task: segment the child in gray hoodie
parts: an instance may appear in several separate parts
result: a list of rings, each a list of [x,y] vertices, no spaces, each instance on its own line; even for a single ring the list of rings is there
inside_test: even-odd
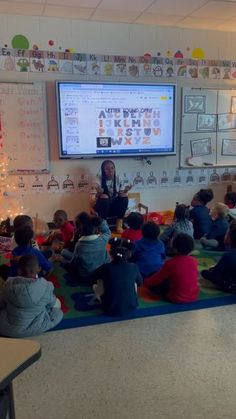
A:
[[[18,270],[19,276],[8,278],[0,296],[0,335],[17,338],[31,336],[39,334],[52,328],[60,322],[63,316],[63,313],[60,308],[60,302],[53,293],[54,288],[52,283],[41,277],[38,278],[39,267],[37,259],[35,255],[29,254],[20,257],[18,264]]]

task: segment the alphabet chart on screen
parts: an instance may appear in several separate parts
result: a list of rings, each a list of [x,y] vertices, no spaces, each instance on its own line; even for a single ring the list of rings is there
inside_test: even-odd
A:
[[[159,85],[107,84],[103,83],[97,84],[66,82],[58,82],[58,109],[59,129],[61,141],[61,157],[85,156],[97,156],[113,154],[118,155],[161,154],[173,154],[175,142],[175,85]]]
[[[0,151],[9,158],[9,173],[47,173],[49,169],[48,134],[47,125],[46,102],[46,92],[45,83],[9,83],[0,83]]]

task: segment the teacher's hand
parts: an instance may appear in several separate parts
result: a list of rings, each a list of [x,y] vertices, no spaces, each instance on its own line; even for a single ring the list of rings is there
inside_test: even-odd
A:
[[[127,185],[124,189],[119,191],[119,194],[123,195],[128,193],[130,189],[134,186],[131,184],[129,185]]]

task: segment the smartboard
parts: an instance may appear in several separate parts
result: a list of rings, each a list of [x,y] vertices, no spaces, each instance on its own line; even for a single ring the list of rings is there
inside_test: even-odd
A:
[[[197,88],[182,88],[182,95],[181,130],[180,158],[180,167],[198,166],[202,167],[211,166],[236,166],[236,89],[219,89],[211,88],[207,89]]]
[[[22,83],[12,82],[10,83],[0,82],[0,152],[9,158],[9,172],[14,174],[23,173],[47,173],[49,169],[48,132],[47,125],[46,96],[46,88],[45,83]]]

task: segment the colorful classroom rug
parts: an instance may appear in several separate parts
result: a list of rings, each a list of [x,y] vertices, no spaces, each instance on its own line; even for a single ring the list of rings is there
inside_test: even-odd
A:
[[[56,265],[53,274],[50,279],[54,283],[56,296],[61,300],[64,317],[61,323],[53,330],[57,330],[98,324],[123,320],[132,319],[143,317],[153,316],[198,309],[228,305],[236,303],[236,295],[224,293],[213,288],[206,288],[202,287],[198,301],[186,304],[175,304],[167,302],[152,294],[144,287],[140,287],[138,292],[139,296],[139,307],[133,313],[128,316],[120,318],[109,317],[104,315],[90,288],[78,286],[75,280],[63,270],[62,266]],[[198,259],[199,271],[206,269],[216,264],[223,253],[203,250],[197,250],[192,254]]]

